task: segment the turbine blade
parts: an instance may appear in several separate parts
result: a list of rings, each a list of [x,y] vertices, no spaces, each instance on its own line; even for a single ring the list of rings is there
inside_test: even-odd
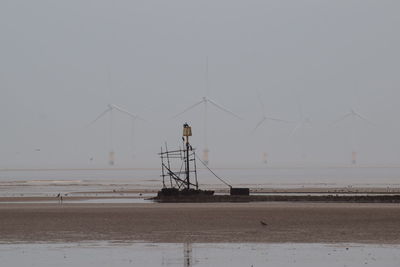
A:
[[[110,104],[111,108],[114,108],[120,112],[125,114],[133,118],[134,119],[136,119],[145,120],[136,115],[116,105],[112,104],[111,106]]]
[[[292,123],[289,121],[280,119],[269,117],[265,117],[265,119],[266,119],[277,122],[288,123]]]
[[[354,112],[354,115],[364,121],[370,124],[375,124],[373,123],[369,120],[363,116],[356,112]]]
[[[263,117],[257,124],[253,130],[254,133],[259,127],[260,125],[261,127],[261,123],[262,125],[265,120],[266,122],[266,117]]]
[[[202,100],[192,105],[181,112],[177,114],[174,116],[172,117],[175,118],[190,110],[204,102],[206,100]]]
[[[110,111],[111,111],[111,109],[113,108],[109,107],[99,115],[95,118],[97,119],[95,119],[88,125],[92,125],[93,124],[107,113]]]
[[[297,133],[299,129],[303,127],[304,122],[301,122],[297,124],[293,130],[290,135],[291,137],[295,135],[296,131]]]
[[[207,99],[205,100],[209,102],[213,105],[219,109],[225,112],[230,114],[235,117],[241,120],[242,120],[242,118],[226,108],[216,103],[212,100],[211,99]]]
[[[350,117],[355,113],[348,113],[344,115],[338,119],[333,122],[333,124],[336,124],[348,118],[349,117]]]
[[[263,116],[265,116],[265,106],[263,102],[262,101],[260,92],[258,90],[257,94],[258,98],[262,111]]]

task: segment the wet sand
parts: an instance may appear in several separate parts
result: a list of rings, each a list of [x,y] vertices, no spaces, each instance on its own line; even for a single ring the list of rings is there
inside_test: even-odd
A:
[[[269,242],[336,243],[340,242],[361,243],[400,244],[400,204],[300,203],[292,203],[240,203],[178,204],[174,203],[162,204],[155,203],[147,204],[75,204],[0,203],[0,242],[74,242],[94,240],[164,242],[178,243],[183,242],[201,243],[214,242]],[[263,226],[260,221],[266,222]]]
[[[35,196],[36,197],[0,197],[0,205],[2,205],[6,203],[8,204],[15,203],[19,203],[23,202],[24,203],[29,204],[29,202],[34,203],[39,203],[41,202],[46,203],[50,203],[59,204],[60,202],[60,198],[56,197],[40,196],[39,197]],[[66,202],[73,201],[80,201],[97,199],[99,200],[104,199],[102,200],[112,199],[110,200],[117,199],[143,199],[143,197],[141,196],[117,196],[119,197],[111,196],[102,195],[98,196],[63,196],[63,203],[65,204]]]

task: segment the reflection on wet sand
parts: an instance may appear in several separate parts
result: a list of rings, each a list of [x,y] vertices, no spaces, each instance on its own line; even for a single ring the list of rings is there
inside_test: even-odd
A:
[[[192,244],[190,243],[184,243],[184,267],[188,267],[192,266]]]
[[[92,243],[41,243],[19,244],[0,244],[0,259],[3,266],[21,266],[62,267],[67,266],[86,267],[119,266],[168,266],[172,267],[189,266],[229,266],[233,267],[252,266],[293,266],[318,267],[322,265],[326,267],[347,266],[359,267],[367,265],[374,266],[397,267],[400,260],[399,245],[355,244],[321,244],[289,243],[279,244],[273,243],[269,244],[247,243],[222,243],[218,244],[208,243],[186,243],[182,244],[172,243],[117,243],[96,242]]]

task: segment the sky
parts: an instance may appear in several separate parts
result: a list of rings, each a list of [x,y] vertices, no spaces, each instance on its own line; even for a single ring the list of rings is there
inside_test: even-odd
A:
[[[343,0],[334,1],[314,0],[228,1],[194,0],[176,1],[107,1],[103,0],[37,1],[1,0],[0,5],[0,120],[1,126],[0,153],[0,168],[95,168],[108,166],[108,151],[115,151],[115,167],[156,167],[161,163],[157,154],[166,141],[171,149],[181,145],[182,124],[188,122],[193,128],[192,144],[200,154],[207,144],[211,166],[245,167],[262,165],[262,154],[267,153],[270,166],[307,164],[314,165],[345,165],[350,163],[352,151],[357,151],[357,163],[368,165],[400,165],[399,117],[400,81],[400,34],[399,1]],[[110,104],[117,105],[144,119],[133,122],[126,114],[113,113],[113,138],[110,138],[110,119],[107,115],[91,123]],[[206,97],[234,112],[243,119],[238,119],[208,104],[205,129],[204,106],[200,105],[180,116],[174,116],[199,101]],[[281,119],[288,122],[267,122],[254,129],[263,116]],[[336,122],[352,109],[369,121],[352,117]]]

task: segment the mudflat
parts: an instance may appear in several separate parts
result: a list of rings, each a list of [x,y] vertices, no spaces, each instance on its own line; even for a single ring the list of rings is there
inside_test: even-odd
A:
[[[180,242],[305,242],[335,243],[340,242],[400,244],[400,204],[364,203],[321,203],[261,202],[259,203],[168,203],[122,204],[42,203],[0,203],[0,242],[53,242],[102,240],[117,241]]]

